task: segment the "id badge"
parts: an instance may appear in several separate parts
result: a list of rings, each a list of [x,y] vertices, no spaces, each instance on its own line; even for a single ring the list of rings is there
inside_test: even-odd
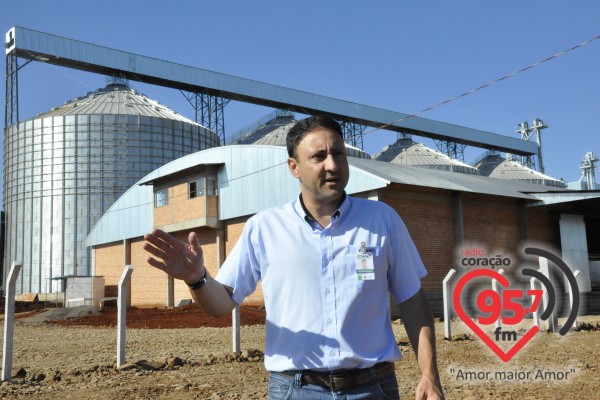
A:
[[[375,272],[373,260],[373,255],[372,251],[367,250],[363,244],[362,248],[356,256],[355,263],[357,275],[358,280],[375,280]]]

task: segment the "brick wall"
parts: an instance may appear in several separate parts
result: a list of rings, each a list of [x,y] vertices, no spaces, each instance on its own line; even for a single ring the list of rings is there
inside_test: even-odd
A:
[[[419,252],[428,271],[428,275],[423,281],[424,289],[428,291],[442,291],[441,282],[449,270],[453,268],[454,246],[454,228],[452,216],[452,199],[450,191],[432,190],[428,188],[403,188],[398,185],[391,185],[390,187],[381,191],[379,199],[394,208],[402,218]]]
[[[445,190],[397,185],[393,184],[379,192],[379,199],[393,207],[403,219],[428,270],[428,275],[422,282],[437,316],[442,314],[441,297],[442,288],[441,282],[451,268],[455,268],[455,244],[452,193]],[[464,242],[488,247],[490,251],[517,252],[520,244],[519,215],[519,204],[517,200],[474,194],[462,193]],[[147,265],[146,260],[148,256],[142,249],[143,240],[140,238],[131,242],[131,260],[134,270],[132,277],[132,305],[166,306],[167,277],[164,273]],[[96,247],[96,274],[105,276],[107,288],[118,283],[123,269],[123,246],[121,242]],[[555,216],[540,208],[526,208],[527,235],[530,239],[557,244],[558,228]],[[216,230],[208,227],[196,228],[204,252],[206,265],[211,275],[215,276],[218,270]],[[229,254],[241,235],[247,217],[222,222],[225,235],[225,255]],[[182,299],[192,298],[183,282],[175,281],[175,305]],[[262,290],[259,285],[255,293],[247,298],[246,302],[263,303]],[[172,233],[180,239],[187,241],[188,231]],[[209,199],[209,209],[217,210],[217,198]],[[184,195],[177,197],[186,202],[191,201]],[[181,218],[187,218],[181,213]]]
[[[154,225],[161,226],[182,222],[194,219],[206,217],[205,198],[204,196],[192,198],[188,198],[188,182],[183,182],[168,188],[168,204],[154,209]],[[209,204],[209,209],[213,214],[208,215],[217,216],[217,196],[209,196],[208,202]]]
[[[95,274],[99,276],[104,276],[105,280],[105,297],[116,297],[118,293],[118,284],[124,269],[124,251],[122,242],[118,242],[100,246],[95,248]]]
[[[517,200],[482,195],[470,194],[463,194],[463,203],[464,243],[470,244],[480,245],[492,252],[499,252],[504,255],[508,255],[508,253],[517,254],[521,240],[519,228],[519,219],[518,204]]]
[[[531,240],[549,244],[556,247],[560,247],[560,234],[558,217],[541,208],[531,207],[527,209],[527,237]]]
[[[245,218],[240,218],[229,221],[225,224],[226,228],[226,255],[230,254],[231,251],[241,236],[244,226],[249,217],[243,217]],[[247,297],[245,301],[246,303],[250,303],[263,304],[264,302],[262,289],[260,281],[254,293]]]
[[[131,243],[131,262],[134,267],[134,271],[132,275],[131,296],[133,305],[158,306],[163,306],[167,305],[167,289],[168,279],[165,273],[147,264],[146,260],[149,254],[143,250],[142,246],[144,241],[140,239]],[[201,243],[204,255],[205,264],[210,274],[215,276],[217,268],[216,261],[217,257],[216,238],[216,230],[209,228],[199,228],[195,230]],[[182,299],[191,299],[191,295],[185,283],[179,280],[174,280],[174,304],[177,305]],[[171,233],[178,239],[187,242],[188,231]]]
[[[141,248],[145,240],[141,239],[131,240],[131,265],[134,267],[131,278],[131,304],[138,306],[162,306],[166,305],[166,274],[159,270],[148,265],[146,260],[150,255]]]

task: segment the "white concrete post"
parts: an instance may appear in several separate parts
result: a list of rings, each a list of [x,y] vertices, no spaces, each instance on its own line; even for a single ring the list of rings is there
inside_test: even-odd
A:
[[[13,350],[14,326],[15,303],[16,287],[16,281],[22,266],[21,261],[15,261],[12,265],[7,278],[6,285],[5,305],[4,328],[3,358],[2,371],[2,380],[6,381],[11,379]]]
[[[498,286],[498,281],[494,279],[492,281],[492,290],[495,292],[502,298],[501,291],[500,293],[500,289]],[[502,312],[495,323],[495,328],[501,328],[501,324]],[[501,276],[502,275],[504,274],[504,270],[499,268],[498,272]]]
[[[232,351],[237,355],[241,354],[240,322],[240,308],[238,304],[232,311]],[[221,267],[226,257],[225,254],[225,246],[224,233],[221,227],[217,232],[216,238],[217,242],[217,266]],[[208,203],[206,203],[206,210],[208,210]],[[206,180],[205,182],[205,190],[206,188]],[[207,199],[207,196],[204,197]]]
[[[125,363],[126,357],[125,358],[126,336],[126,312],[128,301],[130,295],[129,290],[129,284],[133,267],[130,265],[126,265],[123,272],[118,285],[118,298],[117,303],[118,309],[117,332],[118,330],[117,345],[117,369]]]
[[[452,295],[449,289],[449,282],[456,273],[456,269],[451,269],[446,276],[443,281],[443,297],[444,319],[444,326],[445,338],[451,340],[451,316],[452,306],[451,308],[452,300]]]
[[[573,296],[572,289],[570,284],[566,284],[569,297],[569,301],[570,309],[571,311],[573,308]],[[573,275],[576,279],[580,274],[580,270],[576,270]],[[577,318],[575,318],[572,328],[577,328],[578,324],[577,322]]]
[[[538,313],[537,309],[533,310],[532,310],[534,322],[534,325],[540,328],[539,316]],[[536,290],[536,283],[535,285],[536,278],[533,278],[533,276],[530,280],[530,284],[531,290]]]
[[[240,306],[238,305],[232,310],[232,334],[233,352],[237,355],[241,354],[241,348],[240,325]]]
[[[548,260],[544,257],[538,257],[540,267],[539,271],[549,279],[550,279],[549,269],[548,264]],[[547,323],[548,329],[552,332],[557,332],[557,322],[554,315],[554,309],[548,318]],[[547,289],[542,284],[543,294],[543,306],[545,311],[548,307],[549,298],[548,298]]]

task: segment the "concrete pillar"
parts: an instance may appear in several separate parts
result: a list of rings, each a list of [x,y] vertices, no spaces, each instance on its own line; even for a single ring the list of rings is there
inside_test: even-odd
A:
[[[502,295],[501,290],[498,285],[498,281],[496,279],[492,279],[492,290],[497,293],[500,299],[502,299]],[[501,313],[495,323],[495,328],[501,328],[502,324],[501,325],[502,314],[503,313]],[[503,275],[505,271],[503,269],[499,269],[498,272],[501,275]]]
[[[550,275],[548,263],[548,259],[544,257],[538,257],[539,263],[539,271],[544,275],[552,282]],[[552,332],[556,332],[558,328],[554,310],[549,317],[547,321],[548,329]],[[543,290],[543,299],[542,297],[543,305],[544,310],[548,309],[549,305],[549,297],[546,288],[542,284]]]
[[[453,216],[454,236],[454,242],[455,248],[463,247],[464,242],[464,229],[463,206],[462,197],[460,192],[453,192],[452,197]]]
[[[239,355],[241,352],[240,322],[240,309],[239,305],[233,309],[232,314],[232,351]],[[217,264],[219,268],[220,268],[224,261],[226,252],[225,249],[225,229],[222,223],[217,229],[216,239],[217,243]]]
[[[452,295],[450,291],[450,281],[456,273],[456,269],[451,269],[446,276],[443,281],[443,297],[444,319],[444,326],[445,338],[451,340],[451,329]]]
[[[518,215],[519,235],[521,243],[525,242],[528,238],[527,210],[524,200],[519,200],[517,207]]]
[[[15,300],[16,290],[16,281],[22,266],[21,261],[15,261],[12,265],[7,278],[6,284],[5,305],[4,328],[3,358],[2,371],[2,380],[6,381],[11,379],[12,367],[14,328]]]
[[[166,292],[167,303],[167,307],[171,307],[171,308],[175,306],[174,303],[175,302],[174,297],[174,278],[171,276],[167,274],[166,276],[167,282],[166,288],[167,294]]]
[[[118,330],[117,341],[117,368],[122,366],[126,361],[125,353],[126,339],[126,312],[128,301],[128,297],[130,297],[130,292],[129,288],[133,267],[130,265],[126,265],[119,282],[118,289],[118,298],[117,303],[118,309],[117,332]]]
[[[536,308],[535,310],[532,310],[533,317],[534,321],[534,325],[540,328],[539,315],[539,314]],[[536,278],[533,278],[533,276],[530,280],[530,284],[531,290],[536,290],[536,283],[535,285]]]
[[[129,239],[124,239],[123,242],[123,264],[124,266],[131,265],[131,240]],[[127,300],[126,307],[131,307],[131,281],[129,280],[127,284],[128,285],[127,289],[129,294],[127,297]]]

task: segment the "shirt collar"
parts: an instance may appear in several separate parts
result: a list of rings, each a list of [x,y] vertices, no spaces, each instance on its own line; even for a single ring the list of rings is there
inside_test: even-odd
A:
[[[305,207],[302,197],[301,192],[295,206],[296,210],[300,216],[303,216],[304,220],[310,224],[318,222],[316,220]],[[350,198],[344,190],[343,196],[343,200],[341,204],[338,208],[332,215],[332,222],[337,219],[339,219],[343,214],[344,216],[346,212],[350,207]]]

